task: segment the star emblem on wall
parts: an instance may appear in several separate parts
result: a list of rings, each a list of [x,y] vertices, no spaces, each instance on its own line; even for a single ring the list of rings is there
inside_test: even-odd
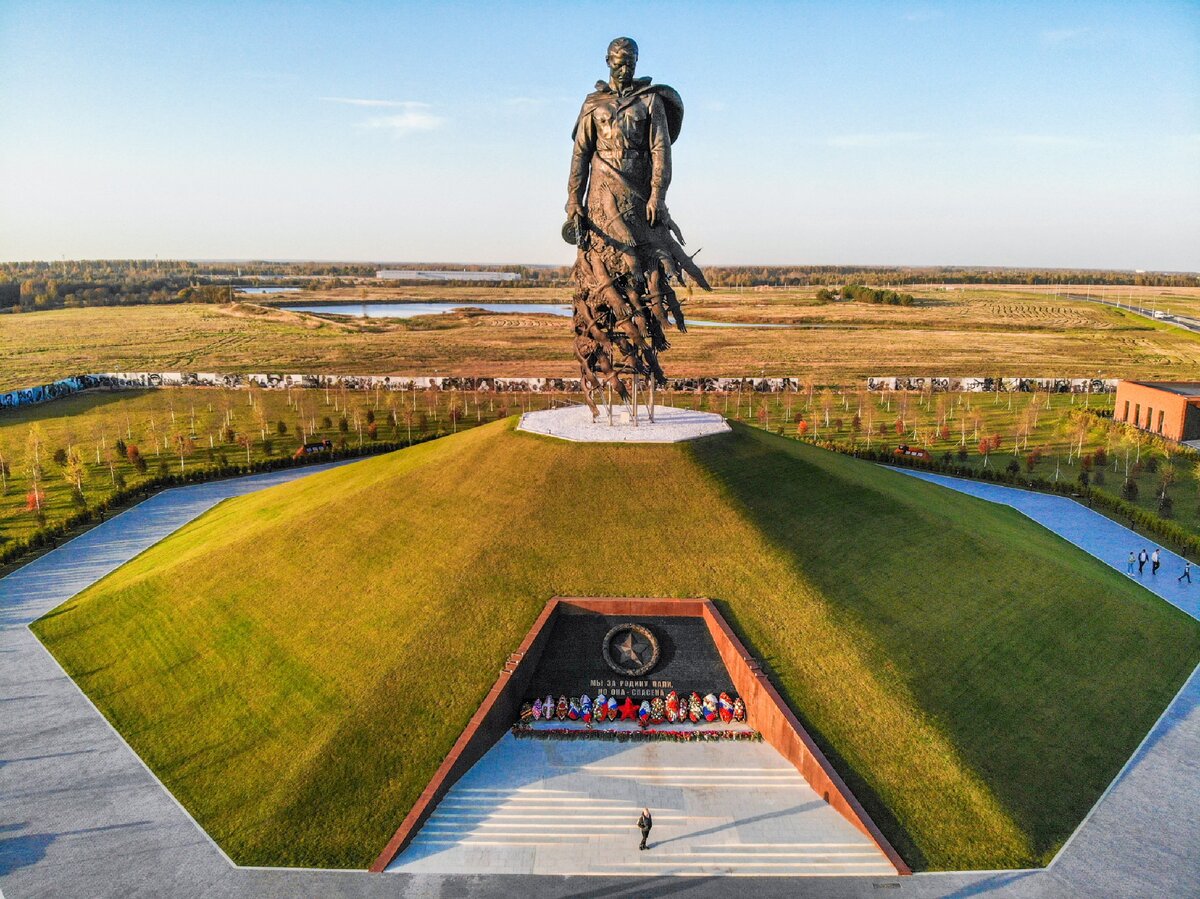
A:
[[[641,664],[645,661],[644,654],[649,647],[648,643],[632,630],[627,632],[623,640],[613,643],[614,648],[619,651],[621,663],[630,662],[636,666]]]
[[[659,647],[657,639],[647,626],[628,623],[618,625],[607,632],[602,645],[602,654],[607,665],[620,674],[631,676],[638,676],[651,670],[659,659]]]

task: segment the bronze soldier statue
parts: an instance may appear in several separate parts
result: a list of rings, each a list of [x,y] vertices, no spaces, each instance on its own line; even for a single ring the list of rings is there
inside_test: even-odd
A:
[[[574,142],[563,238],[578,247],[573,273],[575,352],[580,364],[585,396],[594,417],[599,414],[595,395],[609,387],[626,402],[630,397],[623,374],[661,386],[666,383],[657,355],[671,346],[664,335],[669,323],[686,332],[681,304],[673,285],[688,287],[687,277],[707,291],[711,289],[702,272],[682,249],[683,237],[666,207],[666,192],[671,179],[671,146],[678,136],[683,118],[683,102],[674,89],[634,76],[639,48],[631,38],[623,37],[610,42],[606,59],[611,76],[586,97],[573,132]]]

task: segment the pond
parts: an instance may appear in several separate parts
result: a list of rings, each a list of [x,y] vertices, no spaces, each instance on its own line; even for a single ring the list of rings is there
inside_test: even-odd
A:
[[[510,303],[344,303],[283,306],[285,310],[321,314],[334,314],[374,318],[396,318],[403,319],[426,315],[447,313],[467,308],[481,309],[490,313],[527,314],[547,314],[565,317],[572,316],[572,306],[564,304]],[[790,328],[795,326],[783,324],[765,324],[687,320],[688,326],[736,328]],[[267,288],[261,290],[278,290]]]
[[[302,289],[298,287],[253,287],[239,286],[235,285],[233,289],[237,292],[250,295],[270,295],[297,292]]]

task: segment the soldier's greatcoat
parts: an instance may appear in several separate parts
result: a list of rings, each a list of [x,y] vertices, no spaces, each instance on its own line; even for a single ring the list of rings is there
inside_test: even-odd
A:
[[[568,188],[567,219],[582,215],[586,223],[585,240],[580,244],[574,273],[576,350],[591,407],[597,410],[590,393],[608,383],[624,397],[621,372],[652,376],[660,385],[665,382],[656,354],[669,347],[663,329],[670,323],[684,331],[684,318],[671,282],[684,284],[685,273],[707,290],[705,278],[682,248],[680,232],[666,211],[665,198],[671,179],[671,145],[678,136],[683,118],[683,102],[673,89],[642,77],[620,92],[604,81],[585,100],[572,133],[574,144]],[[646,206],[651,203],[663,211],[656,226],[649,225]]]

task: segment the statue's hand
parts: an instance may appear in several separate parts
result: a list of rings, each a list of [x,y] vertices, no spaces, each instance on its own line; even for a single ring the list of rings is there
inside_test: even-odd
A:
[[[659,199],[652,196],[647,204],[646,209],[647,220],[651,227],[657,227],[660,223],[664,223],[670,219],[664,203]]]

